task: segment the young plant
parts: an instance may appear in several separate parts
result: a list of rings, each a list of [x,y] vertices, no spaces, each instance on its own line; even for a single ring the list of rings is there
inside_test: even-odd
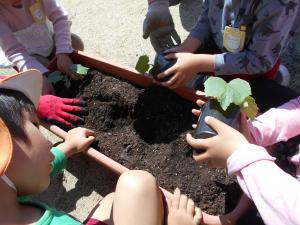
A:
[[[150,62],[149,57],[150,56],[145,55],[141,55],[143,56],[140,56],[136,64],[135,68],[139,73],[143,74],[149,71],[150,67],[149,60]]]
[[[71,79],[70,77],[65,75],[60,71],[56,70],[58,71],[51,72],[48,76],[48,81],[52,84],[54,85],[59,82],[63,82],[64,86],[68,88],[71,86]],[[80,74],[82,76],[86,76],[88,73],[90,69],[81,65],[82,64],[73,64],[70,66],[70,70],[74,73]]]
[[[217,100],[224,111],[226,111],[230,104],[233,104],[240,107],[241,112],[251,119],[254,119],[258,111],[258,108],[253,97],[251,97],[251,88],[248,82],[244,80],[237,78],[232,80],[228,83],[221,78],[217,77],[209,77],[204,84],[205,89],[204,92],[207,97],[211,97]]]
[[[204,91],[206,96],[212,98],[204,104],[201,115],[198,121],[194,136],[197,138],[206,138],[211,137],[218,134],[213,130],[206,124],[204,120],[206,116],[210,116],[214,117],[231,126],[236,129],[238,129],[239,123],[239,118],[240,112],[244,112],[248,118],[254,119],[258,111],[258,108],[254,100],[251,96],[251,88],[248,82],[244,80],[238,78],[233,80],[228,83],[221,78],[217,77],[209,77],[204,84],[205,89]]]

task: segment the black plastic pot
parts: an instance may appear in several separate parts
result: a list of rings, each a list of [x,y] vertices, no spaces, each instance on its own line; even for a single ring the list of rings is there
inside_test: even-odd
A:
[[[152,75],[155,80],[162,82],[169,80],[172,76],[169,76],[162,79],[160,79],[156,76],[171,67],[176,63],[177,59],[166,59],[165,56],[166,55],[170,53],[162,53],[156,55],[154,61],[154,65],[152,69],[151,69],[149,73]]]
[[[213,99],[207,101],[204,105],[202,109],[202,112],[198,120],[196,130],[195,128],[194,134],[194,138],[209,138],[213,136],[217,135],[216,131],[206,124],[204,120],[206,116],[210,116],[216,118],[221,121],[234,128],[237,129],[239,128],[239,123],[240,107],[233,104],[232,104],[228,107],[226,111],[223,111],[218,101]]]

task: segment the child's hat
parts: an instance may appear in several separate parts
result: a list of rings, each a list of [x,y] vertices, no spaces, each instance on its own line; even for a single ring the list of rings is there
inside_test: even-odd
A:
[[[12,139],[10,133],[8,129],[0,117],[0,141],[1,145],[0,150],[0,176],[2,176],[5,172],[10,162],[12,154],[12,147],[13,149],[12,143]]]
[[[37,107],[40,95],[41,95],[43,82],[43,78],[41,73],[37,70],[30,70],[23,72],[10,76],[6,76],[1,80],[0,81],[0,89],[6,89],[18,91],[22,93],[32,101],[35,106],[36,107]]]
[[[39,71],[35,70],[27,70],[29,71],[22,72],[15,75],[2,77],[0,79],[0,89],[6,89],[18,91],[22,93],[30,99],[37,108],[40,95],[41,95],[42,89],[43,80],[42,75]],[[4,174],[10,162],[12,153],[12,139],[9,131],[7,127],[1,118],[0,114],[0,177]]]

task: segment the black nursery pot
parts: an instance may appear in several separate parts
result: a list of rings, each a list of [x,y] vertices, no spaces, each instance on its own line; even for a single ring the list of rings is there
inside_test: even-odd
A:
[[[195,128],[194,134],[194,138],[209,138],[213,136],[217,135],[216,131],[206,124],[204,120],[206,116],[210,116],[215,118],[221,121],[234,128],[234,129],[238,129],[239,127],[239,123],[240,107],[233,104],[232,104],[228,107],[226,111],[223,111],[218,101],[213,99],[212,100],[208,100],[204,105],[202,109],[202,112],[198,120],[196,130]]]
[[[170,53],[162,53],[156,55],[154,61],[154,65],[152,69],[151,69],[149,73],[152,75],[155,80],[162,82],[169,80],[172,76],[169,76],[162,79],[160,79],[156,76],[171,67],[176,63],[177,59],[166,59],[165,56],[166,55]]]

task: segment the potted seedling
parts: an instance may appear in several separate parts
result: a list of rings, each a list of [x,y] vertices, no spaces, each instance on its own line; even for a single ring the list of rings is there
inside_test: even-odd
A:
[[[68,88],[71,87],[71,79],[70,77],[65,75],[60,71],[56,70],[48,74],[48,81],[53,85],[54,85],[60,82],[63,83],[63,86]],[[80,64],[73,64],[70,66],[70,70],[74,73],[76,73],[82,76],[86,76],[88,74],[89,70],[89,68],[85,67]]]
[[[158,78],[158,74],[159,74],[171,67],[175,64],[177,60],[175,59],[167,59],[165,56],[170,53],[161,53],[156,55],[154,60],[154,64],[149,64],[149,57],[146,55],[140,56],[136,65],[135,69],[139,72],[143,74],[149,71],[149,74],[153,76],[154,79],[160,82],[163,82],[169,80],[171,76],[166,77],[161,79]]]
[[[246,116],[252,119],[257,115],[258,109],[254,99],[251,96],[251,88],[248,82],[239,78],[232,80],[228,83],[221,78],[217,77],[209,77],[204,84],[205,90],[204,88],[205,95],[210,99],[203,105],[202,112],[198,120],[194,135],[195,138],[207,138],[217,135],[216,131],[207,125],[204,120],[206,116],[212,116],[229,125],[238,130],[239,122],[239,118],[240,112],[246,113]]]

